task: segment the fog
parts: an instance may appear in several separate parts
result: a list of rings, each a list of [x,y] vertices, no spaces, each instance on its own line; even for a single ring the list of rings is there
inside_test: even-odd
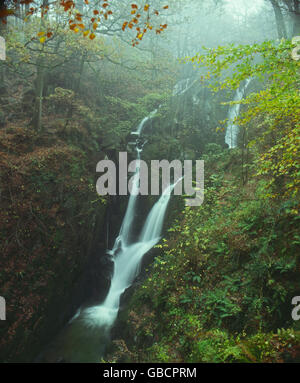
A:
[[[268,332],[290,327],[291,317],[288,304],[299,287],[299,260],[296,256],[299,239],[295,234],[299,180],[298,126],[299,112],[299,53],[291,38],[300,35],[299,0],[26,0],[0,0],[0,224],[1,245],[0,300],[1,331],[0,360],[7,362],[101,362],[107,348],[115,352],[112,361],[214,362],[283,360],[289,351],[291,361],[300,350],[291,343],[299,339],[287,331],[271,336]],[[139,166],[166,159],[166,173],[172,160],[176,160],[192,171],[193,161],[201,160],[201,183],[190,180],[191,190],[198,198],[187,207],[174,179],[169,181],[177,195],[149,193],[127,194],[127,164],[115,165],[123,152],[137,168],[129,173],[140,174]],[[98,177],[105,167],[112,164],[111,177],[104,175],[99,193],[96,187]],[[134,191],[141,186],[140,178],[133,176]],[[135,289],[139,292],[132,306],[128,304]],[[258,338],[244,341],[247,331]],[[119,338],[119,350],[109,342]],[[148,265],[153,265],[153,273],[143,272]],[[203,180],[202,165],[205,161],[205,176]],[[111,196],[106,184],[111,181]],[[158,167],[156,180],[162,178]]]

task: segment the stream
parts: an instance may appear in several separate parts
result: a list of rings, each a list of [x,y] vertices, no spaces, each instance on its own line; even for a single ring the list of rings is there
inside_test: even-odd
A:
[[[141,135],[145,126],[156,114],[158,110],[157,108],[141,121],[135,130],[131,132],[136,153],[136,168],[132,184],[132,188],[125,213],[118,236],[115,240],[113,248],[107,251],[113,262],[113,273],[109,290],[105,300],[97,305],[79,308],[75,315],[50,344],[44,352],[42,359],[51,362],[67,362],[71,363],[90,362],[99,363],[105,352],[107,346],[110,341],[110,331],[116,320],[119,312],[121,296],[132,284],[140,272],[142,257],[160,241],[166,211],[175,183],[168,186],[154,205],[146,218],[137,240],[133,241],[134,223],[137,212],[137,200],[139,196],[139,186],[140,162],[144,144],[141,139]],[[229,108],[228,115],[229,120],[226,131],[225,141],[231,149],[237,146],[238,127],[234,123],[234,119],[239,115],[240,104],[234,104]],[[189,78],[176,83],[172,96],[181,96],[193,86],[194,82]],[[250,79],[236,91],[234,101],[240,101],[243,97],[249,83]]]
[[[125,290],[130,287],[139,273],[142,259],[145,254],[159,242],[162,230],[165,215],[170,198],[172,190],[175,185],[170,185],[163,192],[158,201],[154,204],[147,217],[137,240],[134,243],[131,239],[133,233],[134,219],[137,213],[137,201],[139,194],[139,188],[140,160],[143,147],[140,136],[147,122],[157,113],[155,109],[150,115],[144,118],[135,131],[131,133],[133,137],[137,137],[135,142],[136,158],[136,170],[133,179],[131,192],[119,234],[116,239],[112,250],[107,252],[112,258],[114,268],[109,291],[103,303],[89,307],[81,307],[67,325],[45,351],[46,360],[53,362],[100,362],[101,358],[105,352],[106,346],[110,339],[110,331],[117,317],[120,304],[120,299]]]
[[[237,142],[239,130],[239,128],[235,122],[235,120],[239,115],[241,103],[237,103],[230,106],[228,113],[228,121],[226,129],[225,142],[228,146],[230,150],[237,147]],[[252,78],[248,78],[243,85],[240,86],[236,91],[233,101],[238,102],[242,100],[249,84]]]

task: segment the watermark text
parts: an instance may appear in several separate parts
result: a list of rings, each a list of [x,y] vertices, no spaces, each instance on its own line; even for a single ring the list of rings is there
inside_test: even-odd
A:
[[[131,195],[158,195],[166,190],[173,183],[173,187],[170,192],[174,189],[174,195],[183,195],[191,197],[185,199],[186,206],[199,206],[203,203],[204,197],[204,160],[195,160],[195,167],[192,160],[184,160],[183,164],[178,159],[171,162],[167,160],[152,160],[149,173],[148,164],[144,161],[139,159],[131,161],[128,166],[127,152],[119,152],[118,178],[117,175],[117,167],[113,161],[107,159],[99,161],[96,167],[96,171],[104,174],[99,177],[96,184],[97,193],[100,195],[117,195],[117,184],[118,186],[118,195],[128,195],[128,190]],[[135,173],[129,179],[128,178],[128,173]],[[193,173],[196,177],[193,181]],[[173,172],[173,181],[171,178]]]

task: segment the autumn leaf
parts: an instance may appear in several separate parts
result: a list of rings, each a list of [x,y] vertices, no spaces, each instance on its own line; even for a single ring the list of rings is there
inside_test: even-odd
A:
[[[92,41],[96,36],[94,33],[91,33],[89,37]]]
[[[0,19],[2,19],[2,21],[5,25],[6,23],[5,17],[14,15],[14,10],[10,9],[3,9],[5,10],[0,10]]]
[[[144,7],[144,11],[148,11],[149,9],[149,4],[146,4]]]

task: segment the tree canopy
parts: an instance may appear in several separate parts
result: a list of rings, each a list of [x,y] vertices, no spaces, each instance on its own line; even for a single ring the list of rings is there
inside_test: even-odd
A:
[[[0,9],[0,19],[5,25],[7,17],[13,16],[26,22],[33,16],[37,16],[42,19],[52,17],[63,12],[70,29],[76,33],[81,33],[92,40],[96,37],[97,31],[102,28],[107,28],[106,21],[110,21],[110,25],[114,25],[114,30],[124,30],[127,28],[133,31],[132,45],[137,46],[147,31],[154,31],[158,34],[168,27],[165,22],[156,22],[155,18],[161,13],[169,8],[168,4],[161,4],[154,0],[150,2],[141,1],[133,3],[122,4],[117,0],[101,0],[97,1],[91,0],[65,0],[55,1],[43,0],[40,3],[32,0],[14,0],[12,1],[5,1]],[[41,43],[43,43],[53,35],[53,31],[50,26],[47,30],[42,30],[37,33]]]

